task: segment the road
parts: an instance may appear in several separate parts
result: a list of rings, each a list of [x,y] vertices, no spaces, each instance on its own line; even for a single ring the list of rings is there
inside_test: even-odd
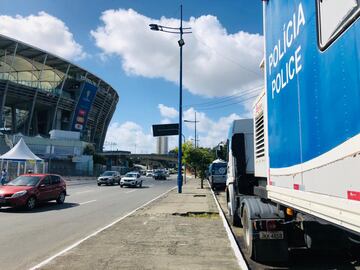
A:
[[[263,264],[254,261],[243,252],[242,253],[250,269],[254,270],[273,269],[297,269],[301,270],[314,269],[349,269],[360,270],[360,255],[349,255],[345,250],[331,250],[313,251],[305,249],[292,249],[290,252],[290,258],[288,262],[281,264]],[[236,239],[240,249],[244,249],[245,245],[242,228],[231,226],[232,231]],[[227,214],[227,205],[225,192],[222,190],[220,191],[216,191],[215,194],[224,213]]]
[[[151,178],[143,177],[143,188],[121,188],[117,185],[113,186],[104,186],[98,187],[95,182],[78,185],[69,185],[67,190],[69,195],[63,205],[57,205],[56,202],[51,202],[38,206],[34,211],[28,212],[20,209],[4,208],[0,209],[0,244],[1,242],[0,255],[1,269],[27,269],[33,266],[105,226],[165,192],[176,185],[176,176],[172,176],[167,181],[156,181]]]

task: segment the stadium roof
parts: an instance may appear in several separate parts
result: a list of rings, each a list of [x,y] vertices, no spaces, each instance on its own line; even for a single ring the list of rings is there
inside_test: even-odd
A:
[[[0,50],[5,51],[0,57],[0,73],[10,73],[10,76],[17,76],[17,81],[38,81],[38,77],[40,76],[40,71],[43,70],[41,74],[41,88],[53,88],[63,79],[67,71],[69,76],[73,74],[80,75],[93,83],[103,89],[111,89],[116,92],[113,87],[94,74],[60,57],[28,44],[0,34]],[[12,56],[16,49],[16,56],[14,60]],[[43,64],[45,60],[45,65]]]

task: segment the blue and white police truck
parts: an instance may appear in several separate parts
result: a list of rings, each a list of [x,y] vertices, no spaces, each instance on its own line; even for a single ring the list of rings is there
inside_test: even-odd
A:
[[[265,77],[265,89],[255,103],[252,127],[252,145],[249,138],[249,123],[235,122],[229,136],[229,160],[227,190],[229,213],[234,223],[243,225],[246,250],[255,260],[285,260],[290,247],[320,248],[347,247],[352,251],[356,250],[360,241],[360,28],[360,0],[318,0],[308,1],[278,0],[263,0],[263,16],[265,43],[264,71]],[[245,148],[254,148],[252,153]]]
[[[214,190],[218,188],[224,188],[226,184],[227,165],[226,161],[219,159],[215,159],[209,166],[208,172],[209,182],[212,189]]]

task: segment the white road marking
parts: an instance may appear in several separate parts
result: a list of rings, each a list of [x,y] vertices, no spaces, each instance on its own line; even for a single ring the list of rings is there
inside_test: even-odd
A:
[[[144,207],[163,196],[178,187],[175,186],[151,200],[125,215],[117,219],[111,223],[102,228],[101,228],[93,233],[82,239],[70,246],[66,248],[54,255],[36,265],[29,269],[30,270],[35,270],[40,268],[44,266],[54,259],[62,255],[68,251],[76,247],[88,239],[95,236],[101,232],[105,230],[119,222],[129,216],[136,212],[138,210]]]
[[[97,201],[98,200],[89,200],[91,201],[88,201],[84,202],[78,204],[81,205],[82,205],[90,203]]]
[[[131,190],[124,193],[128,194],[136,191],[138,190],[133,189],[135,190]]]
[[[76,195],[90,192],[94,192],[94,190],[84,190],[86,191],[77,192],[73,195]]]
[[[223,222],[223,224],[227,233],[231,246],[237,259],[238,264],[242,270],[248,270],[248,267],[246,263],[242,254],[241,254],[239,246],[238,246],[234,236],[227,221],[225,216],[214,193],[210,186],[211,185],[207,182],[209,186],[215,201],[218,208],[218,210]]]

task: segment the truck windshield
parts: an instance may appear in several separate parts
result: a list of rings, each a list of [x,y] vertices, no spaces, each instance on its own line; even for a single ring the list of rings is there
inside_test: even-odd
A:
[[[214,175],[225,175],[227,172],[227,165],[225,164],[213,164],[212,167],[211,174]]]

